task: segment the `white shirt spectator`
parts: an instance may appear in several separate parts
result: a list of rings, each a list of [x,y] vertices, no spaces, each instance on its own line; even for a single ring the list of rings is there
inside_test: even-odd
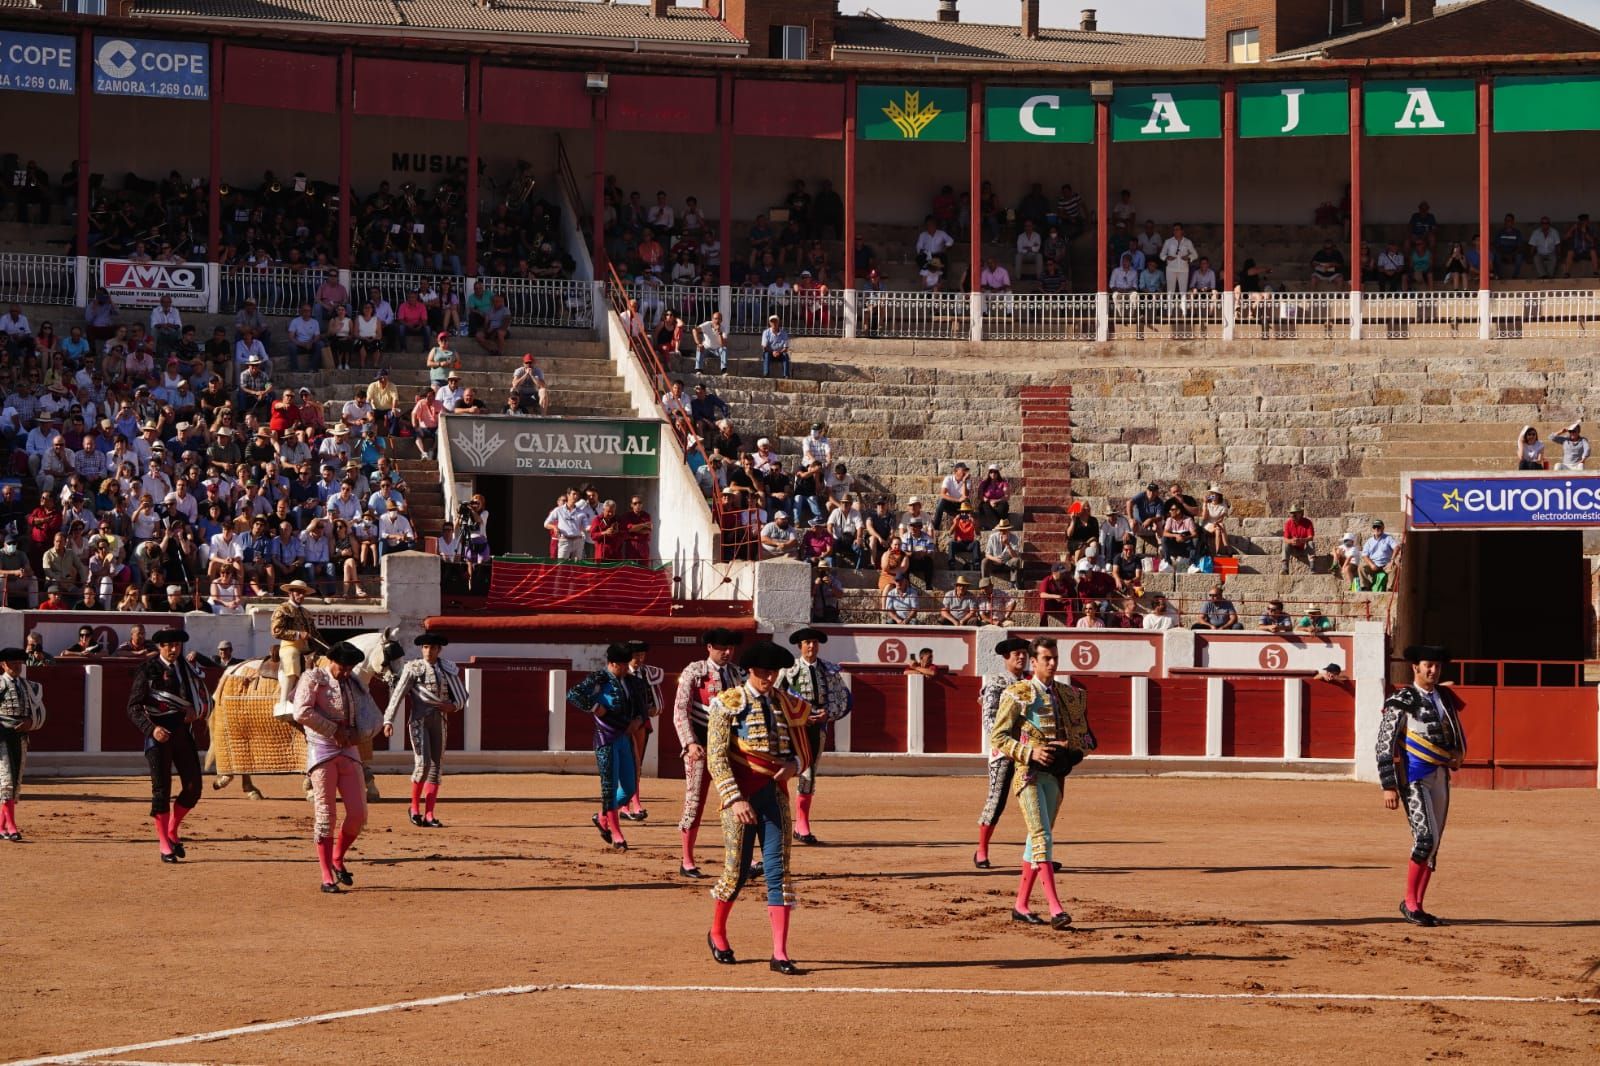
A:
[[[0,317],[0,333],[13,337],[23,337],[32,335],[32,331],[26,314],[19,311],[15,316],[9,312],[5,315]]]
[[[1142,623],[1142,629],[1147,630],[1163,631],[1175,628],[1178,620],[1178,614],[1169,603],[1163,605],[1160,611],[1152,610],[1145,614]]]
[[[149,321],[151,331],[155,332],[164,327],[176,328],[181,330],[182,324],[181,315],[176,307],[164,308],[157,306],[151,309]]]
[[[954,239],[944,230],[936,228],[933,232],[929,232],[925,229],[918,235],[915,245],[915,249],[918,255],[925,258],[943,254],[947,250],[955,244]]]
[[[1536,227],[1529,236],[1528,243],[1537,255],[1550,256],[1556,255],[1559,250],[1561,243],[1560,232],[1554,228]]]
[[[825,468],[829,464],[832,455],[830,438],[811,433],[802,442],[802,453],[805,463],[817,462],[823,464]]]
[[[214,560],[236,560],[242,557],[245,544],[243,539],[238,536],[227,533],[219,533],[212,536],[209,541],[209,557]]]
[[[593,514],[586,501],[581,501],[577,504],[570,507],[564,503],[553,509],[547,517],[545,525],[556,524],[558,537],[577,538],[586,536],[593,519]]]
[[[1039,253],[1042,246],[1041,235],[1036,231],[1032,232],[1024,231],[1018,235],[1016,242],[1016,250],[1019,255],[1034,255]]]
[[[1170,267],[1180,264],[1186,265],[1193,262],[1198,256],[1191,240],[1187,237],[1179,238],[1170,236],[1163,244],[1160,251],[1160,259]]]

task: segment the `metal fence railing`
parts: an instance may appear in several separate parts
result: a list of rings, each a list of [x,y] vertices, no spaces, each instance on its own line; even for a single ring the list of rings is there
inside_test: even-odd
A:
[[[970,296],[963,292],[891,291],[860,291],[857,298],[858,335],[915,339],[964,339],[970,335]]]
[[[366,300],[371,289],[376,287],[397,311],[412,290],[423,289],[430,283],[436,291],[447,281],[451,282],[454,292],[462,298],[461,320],[466,320],[465,302],[469,291],[464,277],[457,275],[410,271],[400,272],[357,270],[351,272],[350,291],[358,312],[361,302]]]
[[[1304,336],[1348,336],[1351,310],[1350,296],[1346,293],[1330,292],[1278,292],[1274,293],[1242,293],[1237,295],[1234,311],[1236,339],[1292,340]]]
[[[1427,292],[1362,294],[1362,339],[1398,339],[1421,338],[1435,339],[1474,338],[1478,335],[1480,313],[1478,295],[1472,292]]]
[[[84,302],[77,290],[77,257],[8,252],[0,254],[0,299],[35,305],[80,305]]]
[[[304,270],[276,266],[260,267],[253,265],[223,266],[218,273],[218,308],[224,312],[235,312],[248,299],[256,300],[259,313],[270,316],[295,316],[303,304],[315,303],[315,295],[322,282],[320,273],[313,274]]]
[[[624,282],[623,289],[627,296],[639,301],[640,310],[651,330],[655,330],[669,309],[684,324],[686,330],[709,319],[712,313],[719,309],[720,291],[716,286],[673,284],[655,284],[634,279]]]
[[[520,326],[591,328],[594,322],[593,285],[589,282],[560,279],[542,279],[483,277],[478,279],[483,285],[486,292],[504,297],[511,312],[513,323]]]
[[[983,334],[986,340],[1018,340],[1022,339],[1094,341],[1097,334],[1097,300],[1093,294],[1010,294],[988,294],[984,300]]]
[[[1110,326],[1112,335],[1119,339],[1141,339],[1147,336],[1172,339],[1221,339],[1224,323],[1223,302],[1220,294],[1212,292],[1189,293],[1112,293],[1110,301]]]
[[[1600,290],[1584,290],[1553,290],[1493,293],[1490,302],[1490,335],[1497,339],[1515,339],[1525,337],[1600,337]]]

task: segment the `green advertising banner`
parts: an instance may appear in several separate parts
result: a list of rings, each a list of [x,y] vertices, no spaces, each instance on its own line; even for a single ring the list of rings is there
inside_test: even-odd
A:
[[[857,120],[858,136],[860,140],[879,141],[964,142],[967,135],[967,94],[965,88],[885,86],[859,86],[857,101]]]
[[[1368,81],[1364,88],[1363,125],[1365,133],[1370,136],[1446,135],[1476,133],[1476,83],[1469,79],[1429,80],[1424,79]]]
[[[1493,127],[1495,132],[1583,131],[1600,129],[1600,76],[1551,75],[1543,76],[1496,76],[1493,86]]]
[[[1141,86],[1116,88],[1112,102],[1111,129],[1113,141],[1148,141],[1186,139],[1216,139],[1221,137],[1222,120],[1219,86],[1191,84],[1171,86]]]
[[[602,476],[656,477],[659,472],[660,422],[587,419],[551,419],[447,414],[442,419],[440,436],[448,441],[454,472],[508,475],[533,475],[577,472]]]
[[[1308,81],[1289,83],[1243,83],[1238,86],[1239,110],[1239,135],[1243,138],[1263,138],[1313,136],[1343,136],[1349,133],[1349,104],[1348,87],[1346,81]]]
[[[1095,135],[1094,103],[1086,89],[991,87],[985,90],[984,101],[986,140],[995,142],[1093,143]]]

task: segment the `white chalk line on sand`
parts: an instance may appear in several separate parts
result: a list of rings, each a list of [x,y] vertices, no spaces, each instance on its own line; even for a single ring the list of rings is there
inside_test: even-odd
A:
[[[203,1043],[389,1013],[489,999],[557,992],[782,995],[944,996],[957,997],[1038,998],[1178,1001],[1304,1002],[1347,1002],[1421,1004],[1600,1005],[1600,997],[1449,994],[1445,995],[1293,992],[1171,992],[1138,990],[1050,989],[1028,990],[969,988],[675,985],[580,983],[550,983],[506,986],[309,1015],[121,1046],[58,1054],[0,1064],[4,1066],[72,1066],[145,1051]]]

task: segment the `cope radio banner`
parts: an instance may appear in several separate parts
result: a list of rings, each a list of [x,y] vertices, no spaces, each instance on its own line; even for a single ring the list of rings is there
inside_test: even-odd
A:
[[[162,296],[171,296],[174,307],[189,310],[206,310],[208,306],[208,269],[205,263],[174,264],[104,259],[99,261],[97,285],[108,291],[114,303],[126,306],[156,306]]]
[[[94,91],[98,94],[177,99],[205,100],[209,98],[210,48],[205,43],[97,36],[94,40]]]

